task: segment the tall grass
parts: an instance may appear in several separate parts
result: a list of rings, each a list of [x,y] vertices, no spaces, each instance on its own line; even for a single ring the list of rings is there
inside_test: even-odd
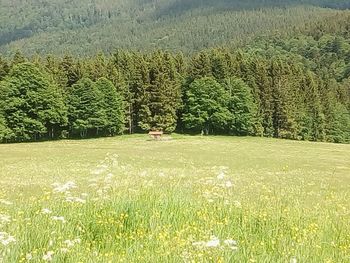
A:
[[[345,145],[315,144],[264,139],[215,138],[181,137],[169,142],[148,142],[142,137],[132,137],[125,139],[106,139],[83,142],[55,142],[0,146],[1,187],[0,194],[0,262],[217,262],[350,262],[350,221],[349,204],[350,190],[347,186],[350,180],[350,161],[348,155],[350,147]]]

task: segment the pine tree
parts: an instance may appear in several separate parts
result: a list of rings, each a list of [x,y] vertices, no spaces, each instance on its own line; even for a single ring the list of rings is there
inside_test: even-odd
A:
[[[346,107],[342,104],[338,102],[337,102],[332,106],[331,111],[331,117],[329,122],[327,126],[327,140],[331,142],[340,143],[350,143],[350,111],[346,109]]]
[[[131,132],[140,131],[144,129],[140,124],[149,122],[151,114],[148,110],[148,102],[151,95],[150,92],[150,83],[149,60],[146,55],[138,54],[134,53],[133,56],[133,73],[130,82],[128,92],[129,97],[130,95],[130,106],[129,106],[131,121]]]
[[[220,50],[214,49],[216,50],[212,50],[211,57],[211,71],[214,78],[219,81],[228,78],[230,74],[229,66],[225,56],[224,55]]]
[[[98,89],[102,95],[103,102],[102,103],[102,109],[104,112],[102,116],[106,116],[106,120],[105,124],[103,128],[105,134],[109,136],[113,136],[118,134],[122,134],[124,130],[124,111],[123,100],[121,96],[117,91],[113,83],[105,78],[100,78],[96,83]]]
[[[257,106],[257,121],[258,125],[256,128],[256,135],[261,136],[265,134],[267,136],[272,136],[273,132],[273,125],[271,109],[272,109],[271,82],[268,72],[268,62],[262,57],[254,56],[250,58],[249,64],[245,70],[247,74],[244,81],[250,87],[251,87],[254,100]]]
[[[133,56],[129,53],[119,50],[117,50],[112,56],[110,60],[109,67],[110,72],[109,79],[113,79],[114,84],[115,86],[118,82],[120,86],[118,87],[124,99],[124,107],[125,123],[130,135],[134,130],[134,114],[135,116],[133,105],[134,107],[135,95],[132,89],[132,80],[135,75],[135,65]],[[110,78],[112,74],[113,78]]]
[[[310,80],[309,93],[309,102],[313,103],[309,105],[313,105],[311,106],[310,111],[313,121],[312,129],[313,131],[313,139],[316,140],[320,140],[320,141],[324,140],[325,133],[324,129],[325,123],[325,119],[320,98],[320,96],[316,82],[315,84],[311,81]]]
[[[65,55],[63,58],[63,59],[60,64],[60,69],[64,74],[66,76],[67,82],[65,85],[66,87],[70,87],[76,83],[81,79],[83,74],[82,74],[81,70],[80,65],[77,61],[75,61],[73,57],[69,55]]]
[[[8,63],[5,59],[0,56],[0,81],[5,78],[8,74],[9,72],[9,68],[10,70]]]
[[[262,124],[264,128],[264,136],[272,137],[274,132],[273,125],[273,86],[271,82],[271,78],[268,71],[269,64],[266,65],[267,61],[261,60],[265,62],[260,62],[257,66],[258,71],[254,72],[254,74],[258,80],[259,95],[261,104],[260,105],[261,110],[260,114],[262,118]]]
[[[324,139],[325,131],[324,132],[325,119],[324,115],[322,111],[322,107],[321,103],[320,96],[314,75],[310,72],[307,72],[304,79],[303,88],[305,92],[305,98],[306,111],[302,119],[302,128],[301,135],[304,139],[309,140],[315,140],[315,141]]]
[[[338,143],[350,143],[350,110],[347,109],[345,105],[341,103],[339,99],[337,98],[338,94],[337,92],[340,85],[335,79],[329,79],[325,84],[325,88],[326,92],[322,98],[324,110],[325,120],[325,127],[326,141]]]
[[[68,78],[61,65],[61,59],[51,55],[48,55],[44,60],[43,65],[44,69],[50,74],[58,85],[63,91],[67,88]]]
[[[10,68],[12,68],[19,64],[26,62],[27,60],[23,54],[20,50],[16,50],[15,54],[13,56],[11,63]]]
[[[107,67],[108,63],[107,59],[103,53],[101,52],[99,52],[96,56],[89,60],[86,64],[87,68],[88,76],[91,80],[96,81],[101,78],[106,77],[107,77]]]
[[[103,100],[102,95],[96,84],[88,78],[83,78],[71,87],[68,89],[67,100],[68,109],[69,127],[70,132],[72,136],[78,135],[83,138],[89,135],[92,136],[98,136],[103,130],[106,125],[107,121],[107,117],[104,110],[102,106]]]
[[[202,78],[203,77],[208,77],[212,76],[212,72],[211,63],[209,55],[207,51],[202,51],[193,57],[190,64],[189,77],[191,81]]]
[[[149,79],[149,84],[147,90],[145,90],[145,94],[142,95],[144,99],[139,112],[140,118],[139,125],[144,130],[163,130],[167,132],[171,132],[175,130],[177,122],[177,110],[179,109],[181,97],[181,80],[178,75],[174,58],[168,53],[156,52],[150,60]]]

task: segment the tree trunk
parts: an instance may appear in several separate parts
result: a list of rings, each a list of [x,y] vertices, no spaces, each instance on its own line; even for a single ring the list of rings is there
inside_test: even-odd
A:
[[[129,134],[132,134],[132,115],[131,108],[131,104],[129,104]]]

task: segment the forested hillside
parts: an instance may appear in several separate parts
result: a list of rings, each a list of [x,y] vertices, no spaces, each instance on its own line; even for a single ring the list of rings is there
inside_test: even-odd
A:
[[[169,132],[177,131],[189,133],[247,135],[306,140],[350,143],[350,13],[345,11],[327,19],[314,23],[301,34],[290,36],[261,37],[241,48],[220,48],[206,49],[189,55],[158,50],[154,52],[138,52],[118,50],[107,56],[101,53],[88,58],[67,55],[63,56],[50,55],[27,57],[18,52],[12,58],[0,57],[0,141],[15,142],[53,138],[104,136],[160,129]]]
[[[159,48],[171,51],[181,51],[188,53],[223,44],[234,44],[241,43],[260,35],[283,34],[294,33],[303,30],[311,24],[332,16],[341,11],[330,8],[346,8],[350,6],[349,1],[311,0],[269,0],[265,1],[255,0],[219,0],[215,1],[203,0],[74,0],[70,1],[62,0],[51,1],[45,0],[2,0],[0,7],[0,52],[10,54],[16,49],[20,49],[27,54],[45,54],[50,53],[60,55],[67,53],[71,53],[79,55],[94,54],[98,51],[111,52],[118,48],[148,51]]]

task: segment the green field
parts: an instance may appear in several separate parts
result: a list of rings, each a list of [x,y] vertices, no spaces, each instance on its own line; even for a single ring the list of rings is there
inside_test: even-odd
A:
[[[350,262],[350,145],[302,142],[257,138],[175,136],[171,141],[149,141],[146,134],[105,139],[0,145],[0,262],[144,262]]]

